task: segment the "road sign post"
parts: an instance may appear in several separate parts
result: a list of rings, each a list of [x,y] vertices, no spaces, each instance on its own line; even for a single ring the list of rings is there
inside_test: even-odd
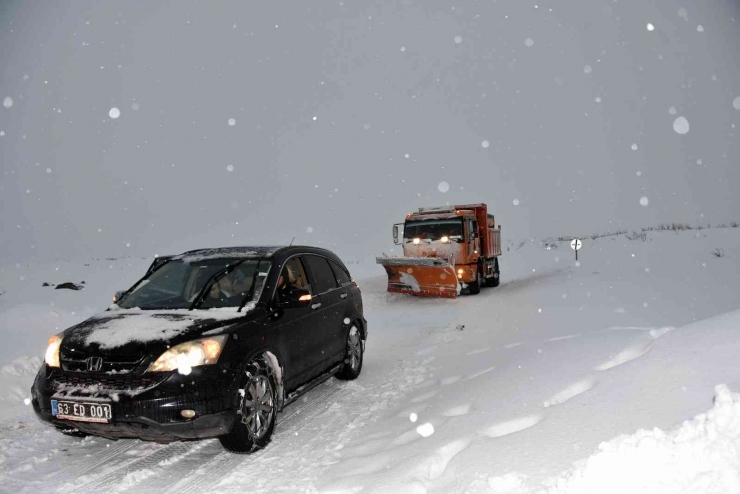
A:
[[[578,260],[578,251],[580,250],[582,246],[582,242],[580,239],[574,238],[571,242],[571,247],[575,252],[575,258],[577,262]]]

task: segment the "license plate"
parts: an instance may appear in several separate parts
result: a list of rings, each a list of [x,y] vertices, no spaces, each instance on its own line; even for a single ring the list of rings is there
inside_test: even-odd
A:
[[[51,400],[52,410],[52,415],[59,419],[90,422],[107,423],[112,419],[111,405],[106,403],[90,403],[53,400]]]

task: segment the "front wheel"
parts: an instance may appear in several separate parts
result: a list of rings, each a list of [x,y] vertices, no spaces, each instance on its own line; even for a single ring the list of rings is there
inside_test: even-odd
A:
[[[348,333],[346,345],[346,353],[344,362],[341,369],[337,374],[337,378],[344,380],[354,380],[359,376],[362,369],[363,359],[363,354],[362,335],[356,325],[352,325]]]
[[[475,280],[469,283],[468,286],[469,294],[474,295],[479,294],[481,290],[481,286],[482,272],[480,268],[478,268]]]
[[[263,448],[270,442],[276,421],[277,407],[275,379],[268,366],[261,362],[252,362],[246,367],[238,393],[238,417],[230,432],[219,439],[224,448],[234,453],[251,453]]]

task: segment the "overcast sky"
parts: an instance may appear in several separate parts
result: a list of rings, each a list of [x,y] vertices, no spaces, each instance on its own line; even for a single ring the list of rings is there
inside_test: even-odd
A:
[[[1,1],[0,6],[0,261],[171,253],[206,246],[296,242],[333,247],[343,255],[364,256],[392,248],[391,226],[414,208],[454,202],[487,202],[503,227],[504,239],[583,234],[676,221],[692,223],[740,221],[739,167],[740,83],[740,1],[714,0],[708,2],[613,0],[443,2],[439,1],[370,2]]]

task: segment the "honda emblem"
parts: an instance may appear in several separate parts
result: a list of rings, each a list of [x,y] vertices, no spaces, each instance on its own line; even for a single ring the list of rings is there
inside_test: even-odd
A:
[[[103,365],[103,359],[100,357],[89,357],[87,360],[87,370],[93,372],[97,372],[101,370]]]

